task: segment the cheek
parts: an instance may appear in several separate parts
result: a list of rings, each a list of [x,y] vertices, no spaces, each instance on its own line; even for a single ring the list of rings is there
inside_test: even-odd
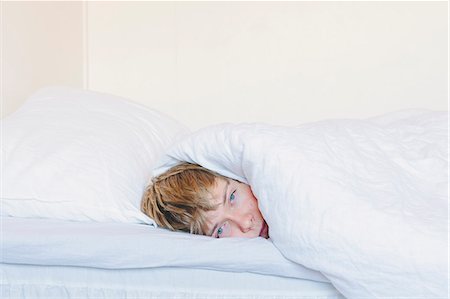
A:
[[[227,236],[228,237],[248,237],[248,235],[242,232],[238,225],[237,225],[234,223],[230,223],[229,228],[229,232]]]
[[[233,229],[231,224],[228,222],[226,222],[223,227],[223,236],[226,237],[233,237],[233,231],[235,231],[235,229]]]
[[[247,186],[246,191],[246,195],[248,199],[249,197],[249,200],[253,203],[257,204],[257,200],[252,191],[249,186],[248,188]]]
[[[248,186],[245,190],[244,188],[243,197],[243,208],[248,212],[257,213],[257,214],[261,213],[259,211],[257,200],[254,196],[249,187]]]

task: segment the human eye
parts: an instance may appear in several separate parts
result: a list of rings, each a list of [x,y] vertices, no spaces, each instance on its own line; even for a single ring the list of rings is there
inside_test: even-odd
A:
[[[230,234],[230,228],[228,224],[228,222],[225,222],[217,229],[216,238],[221,238],[228,237]]]
[[[234,190],[230,195],[229,199],[231,203],[232,202],[235,200],[235,196],[236,190]]]
[[[217,233],[217,238],[220,238],[223,233],[224,229],[222,225],[221,227],[218,228]]]

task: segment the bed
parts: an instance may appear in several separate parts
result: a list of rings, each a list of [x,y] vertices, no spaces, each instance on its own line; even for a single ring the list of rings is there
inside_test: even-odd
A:
[[[179,233],[172,233],[162,229],[150,228],[146,225],[107,223],[80,223],[57,220],[29,219],[10,218],[2,219],[4,248],[2,270],[2,298],[50,298],[181,298],[343,298],[320,274],[289,262],[266,240],[236,240],[229,242],[216,242],[210,238]],[[238,252],[240,254],[226,254],[221,260],[216,257],[221,251]]]
[[[32,4],[28,2],[3,1],[1,6],[5,43],[2,68],[2,116],[23,107],[1,121],[0,244],[0,298],[394,298],[449,299],[448,112],[424,110],[394,111],[406,108],[448,109],[447,2],[411,2],[276,2],[115,2],[91,1]],[[222,240],[165,231],[139,210],[141,195],[150,177],[181,161],[197,163],[252,186],[270,230],[270,239]],[[134,101],[112,95],[64,87],[51,87],[38,90],[23,104],[26,95],[47,84],[62,84],[124,96]]]
[[[292,126],[279,126],[262,123],[217,124],[192,132],[184,125],[160,112],[119,97],[83,90],[61,87],[49,87],[36,91],[17,112],[2,120],[1,265],[1,294],[4,298],[281,298],[446,298],[448,292],[448,113],[420,109],[399,111],[365,119],[342,119],[326,120]],[[270,229],[270,239],[215,238],[172,232],[158,227],[153,220],[140,211],[140,200],[150,179],[181,162],[196,163],[227,177],[249,184],[258,201],[259,208]]]
[[[1,298],[344,298],[323,274],[285,258],[269,239],[219,239],[172,232],[156,227],[152,220],[139,211],[140,198],[154,168],[169,147],[189,134],[189,130],[177,121],[159,112],[115,96],[64,87],[51,87],[38,90],[17,112],[2,120],[2,127],[1,260]]]

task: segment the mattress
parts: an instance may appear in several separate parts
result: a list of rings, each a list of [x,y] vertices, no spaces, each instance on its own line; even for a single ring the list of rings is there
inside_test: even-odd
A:
[[[40,219],[9,217],[2,217],[1,222],[2,239],[1,272],[1,298],[172,298],[343,298],[322,274],[291,262],[282,256],[270,240],[260,238],[250,239],[228,238],[220,239],[174,232],[145,225],[115,223],[76,222],[48,219]]]
[[[324,276],[317,272],[292,262],[283,257],[270,240],[262,238],[249,239],[245,238],[233,238],[215,239],[210,237],[170,231],[146,225],[118,223],[77,222],[48,219],[20,218],[15,217],[4,217],[0,219],[2,227],[2,251],[1,262],[15,264],[92,267],[106,269],[125,269],[171,267],[181,267],[207,269],[222,271],[245,272],[313,280],[316,281],[329,282]]]
[[[301,298],[343,299],[331,284],[306,280],[248,273],[238,273],[200,269],[178,268],[116,269],[102,269],[81,267],[21,265],[0,264],[2,280],[1,285],[1,298],[97,298],[194,298],[199,299],[230,298],[251,299],[249,298],[273,299],[284,298],[288,299]]]

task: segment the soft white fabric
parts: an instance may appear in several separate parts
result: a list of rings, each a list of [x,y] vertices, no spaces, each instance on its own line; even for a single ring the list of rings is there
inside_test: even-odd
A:
[[[145,225],[121,223],[76,222],[48,219],[39,219],[8,217],[0,218],[2,227],[2,253],[1,257],[1,263],[39,265],[91,267],[111,269],[125,269],[171,267],[183,267],[209,269],[221,271],[247,272],[298,278],[325,282],[329,281],[323,275],[292,262],[283,257],[271,242],[263,238],[249,239],[215,239],[210,237],[170,231]]]
[[[331,284],[315,282],[307,280],[296,279],[265,275],[184,268],[129,269],[111,270],[76,267],[17,265],[0,264],[0,298],[5,299],[37,299],[88,298],[97,299],[126,298],[145,299],[149,298],[174,299],[303,299],[344,299]]]
[[[155,170],[155,176],[179,161],[194,162],[223,174],[249,183],[259,201],[260,208],[270,228],[269,233],[274,243],[287,258],[297,263],[322,272],[346,298],[404,297],[413,298],[443,298],[447,296],[448,280],[447,264],[448,206],[448,118],[446,112],[404,111],[366,120],[330,120],[307,124],[297,127],[285,127],[260,124],[220,125],[203,129],[173,147],[163,161],[163,165]]]
[[[186,128],[174,120],[156,111],[115,96],[61,87],[41,89],[35,94],[16,112],[2,121],[2,215],[25,217],[39,217],[83,221],[114,221],[153,224],[152,220],[139,211],[139,206],[141,197],[155,162],[169,145],[187,132]]]

